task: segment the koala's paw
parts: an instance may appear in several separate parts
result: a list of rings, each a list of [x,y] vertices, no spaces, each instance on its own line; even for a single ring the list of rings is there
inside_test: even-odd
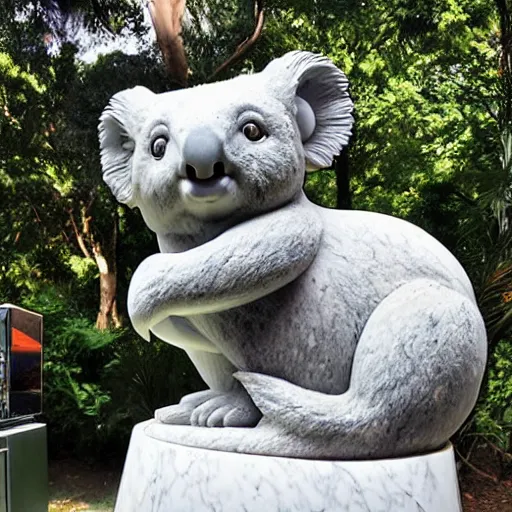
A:
[[[155,410],[155,418],[161,423],[213,427],[254,427],[261,418],[261,413],[244,390],[240,390],[224,393],[210,390],[190,394],[184,397],[179,404]]]

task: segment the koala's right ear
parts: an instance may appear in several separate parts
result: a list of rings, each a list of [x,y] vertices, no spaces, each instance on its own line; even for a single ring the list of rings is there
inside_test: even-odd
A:
[[[142,86],[137,87],[119,92],[113,96],[101,115],[98,129],[99,133],[101,164],[104,179],[118,201],[132,207],[136,205],[132,184],[132,158],[136,142],[136,138],[150,102],[154,100],[154,93]]]

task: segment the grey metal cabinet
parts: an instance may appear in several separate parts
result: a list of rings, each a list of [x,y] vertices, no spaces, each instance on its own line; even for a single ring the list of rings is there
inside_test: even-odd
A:
[[[48,512],[48,477],[46,425],[38,423],[34,423],[15,427],[7,430],[0,431],[0,445],[4,444],[6,448],[0,454],[0,475],[3,471],[3,477],[0,482],[0,512]]]

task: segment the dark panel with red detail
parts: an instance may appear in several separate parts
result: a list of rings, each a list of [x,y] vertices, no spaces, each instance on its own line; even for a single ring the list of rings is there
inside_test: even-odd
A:
[[[10,305],[1,305],[0,310],[0,420],[6,421],[14,419],[33,416],[42,412],[42,352],[43,320],[41,315]]]

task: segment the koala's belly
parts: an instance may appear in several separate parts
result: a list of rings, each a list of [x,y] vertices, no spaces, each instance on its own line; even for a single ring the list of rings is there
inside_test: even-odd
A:
[[[328,393],[338,394],[344,392],[348,387],[354,351],[361,331],[373,305],[365,302],[365,313],[344,296],[341,279],[335,287],[327,273],[308,272],[295,282],[268,296],[247,305],[219,313],[190,317],[191,323],[207,338],[239,369],[267,374],[282,378],[306,388]]]

